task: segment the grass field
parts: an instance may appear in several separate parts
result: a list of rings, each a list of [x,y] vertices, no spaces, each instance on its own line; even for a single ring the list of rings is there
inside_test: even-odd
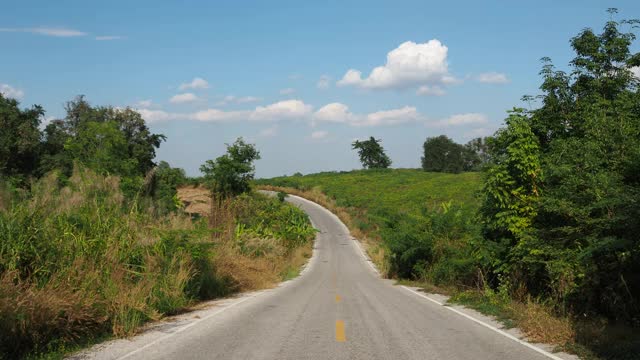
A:
[[[480,202],[476,195],[481,185],[480,173],[447,174],[426,172],[416,169],[386,169],[382,170],[360,170],[349,172],[330,172],[299,176],[282,177],[256,180],[257,186],[274,186],[319,201],[336,213],[350,228],[354,236],[364,241],[369,255],[386,276],[430,280],[436,283],[473,283],[473,276],[469,261],[472,241],[478,237],[479,231],[474,217]]]
[[[308,190],[316,188],[335,200],[338,206],[366,209],[371,213],[382,210],[386,211],[390,210],[415,214],[419,214],[424,207],[438,207],[444,202],[452,201],[467,208],[476,208],[479,202],[475,195],[481,186],[480,173],[472,172],[457,174],[431,173],[416,169],[389,169],[387,170],[360,170],[348,172],[330,172],[320,173],[303,176],[278,177],[270,179],[259,179],[256,183],[260,185],[269,185],[294,188],[301,190]]]

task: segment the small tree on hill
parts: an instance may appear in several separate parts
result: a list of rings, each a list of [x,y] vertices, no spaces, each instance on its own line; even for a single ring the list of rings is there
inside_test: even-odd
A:
[[[250,182],[253,178],[255,169],[253,162],[260,159],[260,155],[254,144],[246,144],[242,138],[238,138],[232,145],[227,144],[227,153],[213,160],[208,160],[200,167],[200,171],[204,174],[205,182],[211,191],[213,196],[222,199],[232,197],[250,190]]]
[[[392,162],[389,157],[385,154],[384,149],[380,144],[381,140],[370,136],[369,140],[361,141],[357,140],[352,143],[352,149],[357,150],[363,167],[371,169],[376,168],[388,168]]]

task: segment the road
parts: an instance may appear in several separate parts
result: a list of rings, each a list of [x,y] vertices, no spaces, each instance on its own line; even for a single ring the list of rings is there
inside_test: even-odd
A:
[[[136,359],[405,359],[549,359],[555,356],[537,351],[526,345],[421,296],[388,280],[379,278],[344,225],[332,214],[317,204],[295,197],[288,197],[289,201],[298,205],[308,213],[315,227],[319,230],[312,259],[300,277],[280,287],[229,300],[203,313],[132,340],[120,340],[78,356],[83,358]]]

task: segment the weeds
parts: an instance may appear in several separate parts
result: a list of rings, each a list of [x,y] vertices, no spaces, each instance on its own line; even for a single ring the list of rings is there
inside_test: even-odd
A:
[[[0,194],[0,358],[18,358],[30,355],[63,352],[91,339],[107,335],[130,336],[145,322],[182,311],[197,301],[221,296],[236,291],[269,287],[286,277],[290,277],[310,254],[311,240],[315,234],[305,214],[291,205],[258,195],[243,197],[223,209],[229,214],[219,214],[225,222],[217,229],[211,229],[205,219],[192,221],[190,216],[171,213],[164,215],[142,205],[150,202],[146,199],[130,202],[122,194],[118,177],[100,176],[87,169],[77,168],[63,185],[56,174],[52,174],[33,184],[30,193],[21,195],[3,187]],[[220,228],[232,230],[220,233]]]

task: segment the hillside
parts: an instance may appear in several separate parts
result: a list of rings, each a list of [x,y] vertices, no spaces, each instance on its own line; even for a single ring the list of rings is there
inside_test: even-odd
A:
[[[383,170],[360,170],[348,172],[329,172],[300,176],[281,177],[256,180],[258,186],[295,193],[321,203],[337,214],[349,227],[353,235],[362,240],[369,255],[384,275],[391,277],[428,279],[436,283],[449,284],[453,283],[472,284],[475,280],[473,267],[469,261],[473,242],[479,238],[479,230],[475,216],[480,202],[476,196],[481,186],[480,174],[471,172],[458,174],[430,173],[415,169],[387,169]]]
[[[348,172],[326,172],[301,176],[278,177],[270,179],[262,179],[255,181],[259,185],[268,185],[293,188],[301,190],[309,190],[316,188],[335,200],[338,206],[347,207],[355,207],[373,212],[392,209],[398,211],[418,214],[422,208],[438,206],[444,202],[452,201],[467,208],[476,208],[479,202],[475,195],[481,188],[480,173],[472,172],[458,174],[436,173],[427,172],[417,169],[390,169],[386,170],[359,170]]]

